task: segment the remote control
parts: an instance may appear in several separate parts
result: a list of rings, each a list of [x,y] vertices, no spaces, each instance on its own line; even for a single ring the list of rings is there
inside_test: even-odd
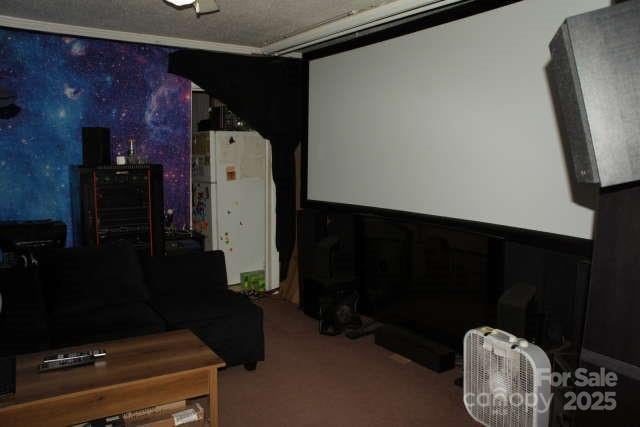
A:
[[[57,354],[46,356],[39,367],[39,371],[43,372],[55,370],[64,369],[90,364],[107,355],[104,350],[93,350],[85,352],[78,352],[63,354]]]

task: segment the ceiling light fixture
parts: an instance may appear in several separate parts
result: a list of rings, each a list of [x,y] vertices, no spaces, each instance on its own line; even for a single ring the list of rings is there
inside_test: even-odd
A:
[[[219,11],[219,8],[215,0],[164,0],[167,2],[175,6],[179,7],[183,7],[193,5],[197,14],[199,15]]]

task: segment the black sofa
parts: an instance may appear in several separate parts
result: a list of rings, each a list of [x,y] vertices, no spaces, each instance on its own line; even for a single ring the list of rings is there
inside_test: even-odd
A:
[[[264,360],[263,311],[246,297],[228,289],[224,256],[222,251],[194,253],[168,257],[139,257],[131,245],[121,244],[113,247],[56,249],[42,253],[38,269],[9,270],[0,272],[0,291],[3,297],[3,308],[0,314],[0,355],[10,355],[148,334],[177,329],[190,329],[231,366],[243,364],[249,369],[255,368],[257,362]]]

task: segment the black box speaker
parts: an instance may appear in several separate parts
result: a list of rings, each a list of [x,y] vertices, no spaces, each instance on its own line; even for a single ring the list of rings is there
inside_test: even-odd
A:
[[[97,127],[83,127],[82,130],[83,156],[83,166],[90,167],[102,166],[111,164],[110,133],[109,128]]]
[[[599,183],[604,187],[640,180],[640,72],[640,1],[630,1],[569,18],[564,22],[550,44],[552,59],[549,69],[557,93],[563,122],[569,144],[577,181],[587,183]]]
[[[498,304],[498,327],[519,337],[523,337],[528,338],[534,335],[535,331],[533,329],[535,325],[536,308],[535,306],[536,288],[530,285],[522,283],[518,283],[505,291],[499,299]]]

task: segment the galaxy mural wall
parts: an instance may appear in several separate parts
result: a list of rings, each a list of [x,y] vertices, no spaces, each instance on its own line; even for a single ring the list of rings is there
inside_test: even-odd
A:
[[[165,208],[174,208],[174,223],[180,226],[188,223],[190,166],[189,161],[191,98],[190,81],[167,73],[168,54],[172,49],[148,45],[59,36],[0,28],[0,86],[11,88],[17,95],[16,104],[22,109],[14,118],[0,118],[0,220],[25,220],[49,218],[63,220],[71,230],[71,195],[69,189],[69,166],[82,163],[81,127],[94,126],[110,128],[113,155],[126,152],[128,138],[136,141],[137,154],[164,167]]]

